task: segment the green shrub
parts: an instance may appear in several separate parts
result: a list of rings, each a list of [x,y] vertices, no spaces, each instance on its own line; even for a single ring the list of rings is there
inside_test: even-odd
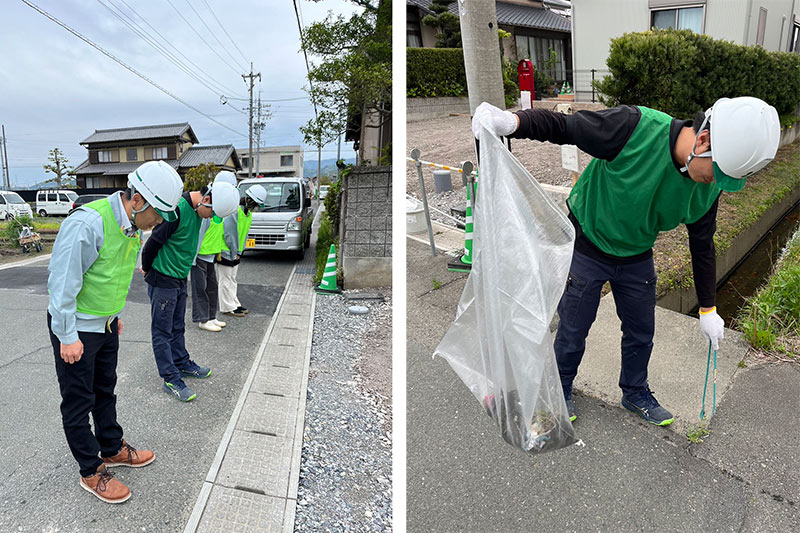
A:
[[[467,94],[467,86],[463,55],[463,50],[459,48],[413,48],[407,48],[407,97],[429,97],[462,96]]]
[[[338,235],[340,216],[341,194],[342,193],[341,186],[344,178],[340,175],[340,179],[335,183],[331,185],[325,198],[323,201],[325,206],[325,213],[329,222],[331,225],[331,230],[334,235]],[[342,175],[346,174],[342,171]]]
[[[692,117],[697,110],[709,108],[718,98],[748,95],[760,98],[774,106],[780,114],[792,113],[800,101],[800,55],[783,52],[768,52],[759,46],[744,46],[694,33],[689,30],[651,30],[646,32],[625,34],[611,41],[611,48],[607,63],[610,75],[594,83],[602,103],[611,107],[623,104],[642,105],[663,111],[675,117]]]
[[[0,234],[3,240],[8,241],[9,244],[15,247],[19,247],[19,243],[18,240],[20,231],[23,225],[29,226],[35,232],[35,226],[33,220],[30,216],[24,215],[26,216],[20,216],[9,220]]]
[[[519,94],[518,74],[516,65],[510,61],[504,59],[502,72],[503,76],[504,87],[505,107],[508,108],[518,105],[520,93]]]
[[[334,235],[331,222],[327,215],[327,211],[320,214],[320,224],[317,237],[316,250],[316,268],[313,280],[315,284],[319,284],[323,275],[328,254],[331,244],[335,244],[338,252],[338,239],[334,239]]]

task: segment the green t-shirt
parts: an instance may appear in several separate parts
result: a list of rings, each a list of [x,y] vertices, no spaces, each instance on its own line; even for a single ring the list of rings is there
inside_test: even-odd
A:
[[[587,238],[604,253],[619,257],[630,257],[651,249],[659,232],[671,230],[681,224],[691,224],[705,215],[721,192],[716,183],[698,183],[684,176],[675,168],[670,147],[670,129],[672,118],[666,113],[639,106],[642,115],[633,133],[620,153],[611,161],[594,158],[578,180],[569,197],[568,204]]]
[[[198,249],[199,231],[202,220],[197,214],[186,199],[182,197],[178,204],[179,216],[179,226],[160,249],[153,263],[153,267],[162,274],[179,279],[186,279],[190,271]]]

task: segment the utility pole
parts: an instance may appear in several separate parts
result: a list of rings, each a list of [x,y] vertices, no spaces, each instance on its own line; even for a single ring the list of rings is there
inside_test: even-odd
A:
[[[250,75],[241,75],[246,84],[249,78],[249,153],[248,162],[249,160],[248,178],[252,178],[253,162],[253,92],[254,78],[258,77],[259,81],[261,81],[261,73],[253,74],[253,65],[251,61]]]
[[[256,125],[256,133],[257,137],[256,148],[256,175],[258,175],[260,171],[260,159],[261,137],[261,131],[263,127],[262,117],[261,92],[259,90],[258,103],[258,121]]]
[[[2,142],[3,146],[2,146],[4,154],[4,173],[6,181],[6,185],[9,190],[11,186],[10,183],[10,172],[8,164],[7,148],[6,139],[4,128],[4,125],[2,125]]]
[[[341,158],[341,139],[342,135],[340,131],[338,138],[337,153],[336,163],[337,169],[337,182],[340,178],[340,173],[339,162]]]
[[[6,174],[5,161],[2,149],[0,149],[0,168],[2,169],[3,183],[3,188],[8,190],[8,186]],[[4,136],[0,136],[0,143],[4,143]],[[3,128],[4,130],[4,125]]]
[[[467,4],[466,0],[457,0],[462,35],[463,51],[470,106],[470,114],[474,115],[475,108],[484,101],[505,110],[504,90],[502,74],[495,0],[470,0]]]

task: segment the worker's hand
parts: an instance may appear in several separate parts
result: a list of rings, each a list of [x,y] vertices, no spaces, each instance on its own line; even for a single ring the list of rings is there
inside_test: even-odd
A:
[[[716,307],[713,307],[704,311],[702,307],[699,313],[700,327],[704,337],[710,341],[714,350],[718,350],[719,346],[719,340],[724,338],[724,320],[716,313]]]
[[[63,360],[68,364],[72,364],[78,362],[81,358],[83,354],[83,343],[79,340],[74,343],[66,345],[62,343],[60,349],[60,354]]]
[[[499,136],[507,136],[515,132],[519,126],[519,118],[513,113],[502,110],[486,102],[482,102],[476,109],[472,121],[472,130],[476,139],[480,139],[481,122],[491,131]]]
[[[142,275],[146,275],[148,273],[145,271],[140,267],[139,270],[142,274]]]
[[[122,331],[123,331],[123,322],[121,318],[118,318],[117,321],[118,336],[121,335]]]

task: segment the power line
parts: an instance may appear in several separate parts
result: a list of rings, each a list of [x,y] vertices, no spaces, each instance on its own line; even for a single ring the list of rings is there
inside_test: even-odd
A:
[[[180,48],[175,46],[144,18],[137,12],[124,0],[120,0],[126,7],[138,17],[150,28],[165,42],[189,63],[208,78],[212,82],[217,86],[223,89],[225,93],[236,94],[236,92],[215,79],[180,51]]]
[[[195,33],[209,48],[213,53],[217,55],[222,62],[238,75],[239,73],[215,50],[191,24],[183,15],[174,5],[171,0],[166,0],[170,5],[186,23]]]
[[[211,13],[214,18],[231,41],[234,46],[239,52],[247,64],[248,61],[244,55],[241,50],[236,43],[228,33],[223,24],[219,20],[211,7],[206,1],[207,0],[202,0],[203,2]]]
[[[65,29],[88,44],[155,87],[182,104],[207,118],[213,122],[227,129],[232,132],[247,138],[247,135],[243,134],[216,120],[212,117],[201,111],[196,108],[165,89],[116,57],[78,32],[59,20],[40,8],[28,0],[20,0],[25,4]]]
[[[201,22],[206,28],[209,32],[233,61],[236,62],[237,60],[233,56],[223,44],[216,36],[209,26],[205,22],[203,18],[200,15],[194,8],[188,0],[186,2]],[[241,67],[241,64],[237,64],[237,66]],[[245,68],[241,70],[246,70],[246,66]]]
[[[111,0],[109,0],[114,9],[105,3],[104,0],[96,0],[107,9],[134,33],[147,43],[161,55],[171,62],[188,75],[193,78],[217,96],[225,92],[213,87],[187,67],[170,52],[165,48],[150,37],[146,35],[143,29],[136,22],[131,19]]]

